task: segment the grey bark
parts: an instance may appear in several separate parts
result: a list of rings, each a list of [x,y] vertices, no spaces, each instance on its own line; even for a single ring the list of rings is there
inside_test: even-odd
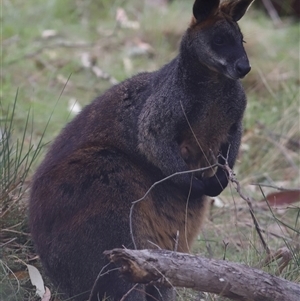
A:
[[[262,301],[300,301],[300,285],[251,267],[244,265],[223,260],[208,259],[198,256],[187,254],[163,250],[139,250],[116,249],[103,252],[113,262],[120,266],[120,272],[128,281],[136,283],[145,283],[154,282],[158,285],[191,288],[197,291],[209,292],[229,298],[233,300]]]

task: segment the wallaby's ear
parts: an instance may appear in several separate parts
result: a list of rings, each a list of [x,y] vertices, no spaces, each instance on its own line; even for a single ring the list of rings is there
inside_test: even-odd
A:
[[[219,6],[220,0],[196,0],[193,7],[193,13],[194,17],[197,21],[198,22],[204,21],[206,19],[211,15],[217,11]]]
[[[240,0],[236,1],[232,0],[234,1],[226,1],[221,4],[220,10],[228,15],[230,15],[234,21],[238,21],[243,17],[247,10],[254,1],[255,0]]]

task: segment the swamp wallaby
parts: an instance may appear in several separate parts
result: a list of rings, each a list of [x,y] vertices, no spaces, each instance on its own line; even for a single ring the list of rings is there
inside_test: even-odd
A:
[[[96,99],[66,126],[54,142],[35,175],[32,186],[29,211],[32,236],[46,272],[60,289],[75,300],[103,300],[101,299],[118,301],[129,291],[125,301],[174,300],[172,289],[141,285],[132,290],[133,285],[120,278],[116,269],[103,255],[103,251],[115,248],[159,248],[188,252],[191,244],[199,231],[207,206],[207,196],[215,196],[222,192],[228,182],[226,171],[219,167],[197,174],[182,174],[174,176],[154,187],[144,200],[135,204],[130,221],[129,216],[132,202],[141,198],[154,183],[174,173],[186,171],[198,167],[209,167],[217,161],[223,164],[226,157],[231,168],[234,164],[238,153],[242,131],[242,119],[246,104],[246,97],[240,81],[251,69],[243,45],[243,37],[237,24],[253,0],[241,0],[221,2],[217,0],[196,0],[193,7],[193,16],[189,27],[183,36],[178,56],[156,72],[139,74],[113,87]]]

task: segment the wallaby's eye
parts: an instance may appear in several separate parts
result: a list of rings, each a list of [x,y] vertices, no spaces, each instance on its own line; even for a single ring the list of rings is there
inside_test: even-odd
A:
[[[219,45],[223,45],[225,44],[225,40],[222,36],[218,35],[216,36],[215,36],[213,40],[214,44]]]

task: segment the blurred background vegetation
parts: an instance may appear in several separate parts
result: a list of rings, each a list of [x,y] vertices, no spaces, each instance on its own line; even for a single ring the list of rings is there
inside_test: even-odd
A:
[[[31,242],[27,224],[26,209],[31,177],[49,144],[64,126],[85,105],[112,85],[139,72],[156,70],[177,55],[180,39],[190,20],[192,1],[127,0],[34,0],[3,0],[1,6],[1,37],[0,150],[0,215],[1,219],[0,232],[0,300],[37,300],[34,289],[30,282],[25,263],[33,264],[42,271]],[[287,266],[281,273],[282,277],[300,283],[300,266],[299,241],[300,229],[299,168],[300,164],[299,35],[299,0],[279,1],[257,1],[240,23],[246,42],[246,47],[253,70],[243,81],[248,98],[248,105],[244,120],[244,134],[239,158],[235,170],[244,194],[253,200],[254,211],[270,249],[276,251],[284,246],[292,257]],[[247,205],[231,185],[214,203],[209,219],[195,246],[195,252],[216,258],[223,258],[255,266],[265,258],[265,251],[254,228]],[[263,268],[268,272],[277,273],[278,263],[274,262]],[[181,295],[184,300],[196,300],[191,292],[182,290]],[[203,296],[204,300],[222,300],[210,294]],[[49,280],[45,278],[46,285],[51,287]],[[273,3],[272,9],[265,3]],[[59,300],[53,289],[52,294]]]

